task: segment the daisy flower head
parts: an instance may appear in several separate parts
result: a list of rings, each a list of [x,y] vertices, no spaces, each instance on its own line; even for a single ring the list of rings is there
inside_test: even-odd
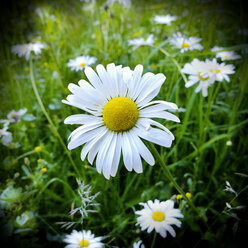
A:
[[[223,61],[228,60],[235,60],[243,58],[240,55],[233,51],[223,51],[219,52],[217,51],[223,50],[226,48],[216,46],[211,49],[212,52],[217,52],[216,54],[216,58],[219,58]]]
[[[130,46],[134,46],[133,50],[134,48],[134,50],[138,48],[139,46],[146,45],[153,45],[154,43],[154,38],[153,34],[150,34],[146,40],[142,37],[140,38],[136,38],[128,41],[128,45]]]
[[[188,38],[184,36],[179,32],[175,33],[177,34],[173,34],[173,37],[169,39],[170,44],[174,46],[176,48],[180,49],[180,52],[183,53],[186,51],[191,50],[197,49],[198,50],[202,50],[203,48],[204,47],[200,44],[198,43],[202,40],[200,38],[194,37],[190,37]]]
[[[143,244],[142,240],[137,241],[139,242],[134,242],[133,244],[133,248],[145,248],[144,244]]]
[[[87,55],[85,56],[81,56],[77,57],[74,59],[70,59],[68,63],[67,64],[68,67],[71,68],[71,71],[77,71],[75,72],[82,70],[87,66],[94,64],[97,60],[97,58],[96,57],[92,57]]]
[[[189,80],[185,85],[185,87],[188,88],[195,84],[198,82],[200,82],[195,90],[196,93],[202,91],[203,98],[204,97],[208,96],[208,87],[212,85],[214,82],[216,78],[216,74],[211,73],[210,70],[210,63],[212,62],[207,62],[199,61],[199,60],[195,58],[191,63],[186,63],[182,69],[181,70],[183,73],[191,75],[189,76]]]
[[[171,22],[176,20],[177,18],[176,16],[172,16],[168,14],[169,15],[155,15],[154,20],[157,24],[164,24],[171,25]]]
[[[110,175],[113,177],[116,175],[122,152],[124,164],[128,171],[134,171],[138,173],[143,173],[141,156],[149,165],[154,165],[155,161],[151,153],[141,139],[143,139],[165,147],[170,147],[175,136],[164,126],[151,118],[160,118],[176,122],[180,122],[178,117],[166,111],[168,109],[177,109],[176,104],[164,101],[151,101],[159,92],[162,85],[166,78],[162,73],[156,74],[147,71],[142,77],[143,69],[143,65],[137,65],[133,71],[128,67],[116,66],[112,63],[107,65],[106,70],[103,65],[97,65],[96,72],[91,67],[86,67],[85,73],[90,83],[84,80],[79,81],[79,86],[74,84],[69,84],[68,88],[72,92],[63,103],[77,107],[88,113],[86,114],[78,114],[67,117],[64,122],[66,124],[80,124],[81,126],[72,132],[69,137],[70,141],[68,145],[68,149],[73,149],[79,146],[84,145],[80,155],[83,162],[88,154],[88,161],[91,165],[96,157],[96,168],[99,173],[103,172],[104,177],[109,179]]]
[[[216,60],[215,58],[211,61],[207,59],[206,61],[209,68],[210,75],[214,77],[216,81],[220,81],[227,80],[225,81],[230,82],[229,74],[233,74],[235,73],[234,69],[234,65],[231,64],[227,65],[224,63],[219,64]]]
[[[181,225],[181,221],[180,221],[176,218],[182,218],[184,217],[180,210],[175,208],[174,207],[174,202],[171,200],[163,201],[161,202],[158,200],[156,198],[154,202],[150,200],[146,203],[140,203],[144,208],[141,210],[135,212],[135,214],[140,215],[137,219],[137,224],[135,225],[140,225],[142,231],[147,229],[148,234],[149,233],[153,231],[154,228],[157,233],[159,233],[164,239],[167,235],[167,230],[174,238],[176,235],[175,231],[171,226],[171,225],[175,225],[178,227],[182,226]]]
[[[21,116],[25,114],[27,111],[27,109],[25,108],[23,109],[21,109],[18,111],[13,110],[9,112],[9,114],[7,116],[8,120],[13,123],[21,121],[20,120]]]
[[[31,52],[33,51],[35,54],[36,55],[40,54],[41,53],[41,49],[43,49],[47,47],[46,44],[42,43],[38,41],[39,42],[25,44],[21,44],[15,45],[11,47],[11,52],[18,55],[20,57],[24,56],[26,60],[29,60]]]
[[[65,248],[80,248],[84,247],[91,248],[103,248],[104,246],[105,245],[101,242],[103,238],[104,237],[95,237],[95,236],[90,230],[86,231],[85,230],[81,231],[79,231],[73,230],[71,234],[65,236],[64,242],[68,244],[68,245],[65,246]]]

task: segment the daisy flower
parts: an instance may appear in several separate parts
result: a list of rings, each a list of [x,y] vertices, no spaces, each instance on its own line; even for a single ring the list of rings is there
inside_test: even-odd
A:
[[[20,57],[25,56],[26,60],[29,60],[30,56],[30,54],[32,51],[37,55],[41,53],[41,49],[42,49],[46,48],[46,44],[42,43],[38,41],[39,42],[25,44],[21,44],[15,45],[11,47],[11,52],[18,55]]]
[[[13,123],[18,122],[19,122],[20,119],[22,115],[24,115],[27,111],[27,109],[25,108],[23,109],[21,109],[18,111],[13,110],[10,112],[9,113],[7,116],[8,120]]]
[[[103,248],[104,246],[104,244],[100,241],[104,238],[102,237],[95,237],[95,235],[91,233],[90,229],[89,231],[82,230],[84,231],[79,231],[73,230],[71,234],[70,235],[66,235],[64,241],[66,243],[68,243],[69,244],[64,247],[67,248],[79,248],[83,247],[92,248]]]
[[[169,15],[155,15],[154,20],[157,24],[164,24],[171,25],[171,22],[176,20],[177,18],[176,16],[172,16],[168,14]]]
[[[150,200],[146,203],[138,203],[144,207],[143,209],[135,212],[135,214],[140,215],[137,219],[137,224],[135,225],[140,225],[142,231],[146,229],[147,229],[148,234],[149,233],[153,231],[154,228],[157,233],[159,233],[164,239],[167,235],[167,230],[174,238],[176,235],[175,231],[171,226],[171,225],[175,225],[180,228],[181,224],[181,222],[176,218],[182,218],[184,217],[180,210],[174,208],[174,202],[171,200],[169,200],[161,202],[158,200],[156,198],[154,202]]]
[[[212,76],[214,76],[216,81],[220,81],[227,80],[225,81],[230,82],[230,78],[229,78],[228,74],[235,74],[234,67],[232,64],[228,65],[224,65],[226,64],[224,63],[219,64],[216,60],[217,59],[214,59],[211,61],[207,59],[206,61],[208,65],[211,77]]]
[[[200,82],[195,90],[196,94],[200,91],[202,91],[203,98],[204,97],[208,96],[208,87],[212,85],[214,82],[216,78],[215,74],[211,73],[210,70],[210,63],[212,62],[207,62],[199,61],[199,60],[195,58],[191,63],[187,63],[183,66],[185,67],[181,69],[182,72],[186,74],[190,74],[189,79],[189,80],[185,85],[186,88],[190,87],[198,82]]]
[[[112,63],[107,65],[107,70],[101,65],[97,65],[96,69],[97,73],[91,67],[86,67],[85,73],[90,83],[84,80],[79,81],[79,86],[73,84],[69,84],[68,89],[72,92],[63,103],[77,107],[88,113],[86,114],[78,114],[67,117],[64,122],[66,124],[81,124],[81,126],[72,132],[69,137],[70,141],[68,145],[68,149],[73,149],[81,145],[84,145],[80,155],[83,162],[87,155],[91,165],[96,157],[96,168],[99,173],[103,172],[104,176],[109,179],[110,175],[114,177],[116,175],[120,159],[122,153],[124,164],[128,171],[134,171],[138,173],[143,173],[141,157],[150,165],[154,165],[155,161],[151,153],[143,143],[141,138],[159,145],[166,147],[170,147],[175,136],[164,126],[151,118],[160,118],[176,122],[180,122],[179,118],[164,110],[171,109],[177,109],[176,104],[159,100],[155,101],[151,101],[159,92],[162,85],[166,78],[162,73],[156,74],[147,71],[142,77],[143,65],[137,65],[133,71],[128,67],[116,66]]]
[[[217,58],[221,58],[222,61],[229,60],[234,60],[242,58],[240,55],[233,51],[225,51],[219,52],[217,51],[223,50],[226,48],[216,46],[211,49],[212,52],[217,52],[216,55]]]
[[[77,57],[74,59],[70,59],[68,63],[67,64],[68,67],[71,68],[71,71],[78,71],[82,70],[87,66],[93,64],[97,61],[97,58],[96,57],[92,57],[87,55],[88,56],[81,56]]]
[[[198,43],[202,40],[200,38],[194,37],[188,37],[190,38],[185,37],[179,32],[175,34],[173,34],[173,37],[169,39],[170,44],[174,46],[176,48],[180,49],[180,52],[183,53],[186,51],[191,50],[197,49],[198,50],[202,50],[203,48],[204,47],[200,44]]]
[[[153,34],[150,34],[146,40],[142,37],[140,38],[136,38],[128,41],[128,45],[130,46],[134,46],[134,50],[138,48],[139,46],[146,45],[153,45],[154,43],[154,38]]]
[[[142,240],[137,241],[139,242],[134,242],[133,244],[133,248],[145,248],[144,243],[143,245]]]

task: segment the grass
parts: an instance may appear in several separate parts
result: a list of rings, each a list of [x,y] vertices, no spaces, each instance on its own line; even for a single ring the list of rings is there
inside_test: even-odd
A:
[[[146,247],[241,247],[241,241],[247,229],[247,215],[244,209],[234,208],[246,204],[247,194],[247,108],[248,56],[241,52],[247,42],[247,36],[239,35],[237,30],[247,27],[246,7],[241,0],[236,3],[229,1],[212,1],[208,3],[178,1],[133,1],[133,7],[128,9],[116,3],[112,7],[104,8],[104,1],[97,1],[96,5],[75,1],[55,1],[48,3],[11,2],[0,17],[4,32],[1,38],[0,63],[1,77],[1,119],[6,119],[6,115],[13,109],[27,108],[30,119],[26,116],[16,123],[12,123],[9,129],[13,135],[13,143],[8,147],[1,145],[0,189],[1,197],[1,236],[6,247],[64,247],[63,237],[74,229],[92,230],[97,236],[109,236],[105,239],[106,247],[132,247],[133,242],[142,239]],[[97,57],[97,63],[105,65],[112,62],[133,68],[138,64],[144,64],[144,72],[164,73],[167,78],[160,91],[158,99],[174,102],[180,107],[185,108],[187,112],[176,112],[182,122],[178,124],[160,120],[176,137],[171,148],[156,147],[150,148],[159,154],[154,168],[143,162],[143,173],[128,172],[121,163],[116,177],[107,180],[85,161],[80,161],[80,149],[67,150],[67,138],[75,126],[67,126],[62,121],[71,114],[81,113],[78,109],[60,103],[69,93],[68,84],[86,78],[83,72],[72,72],[65,64],[71,59],[84,54]],[[242,59],[228,62],[235,65],[235,74],[231,76],[231,82],[217,82],[209,88],[209,96],[204,99],[200,93],[196,94],[193,87],[185,88],[186,76],[179,71],[185,63],[190,62],[195,58],[202,60],[214,58],[215,54],[209,50],[216,45],[234,50],[242,55]],[[138,203],[156,199],[163,201],[171,198],[175,200],[176,207],[180,208],[184,215],[181,228],[176,228],[176,239],[169,236],[165,239],[152,233],[142,232],[136,225],[136,217],[134,211],[140,209]],[[68,214],[71,209],[80,206],[81,201],[78,195],[76,177],[92,186],[91,190],[92,194],[100,193],[95,200],[101,205],[93,207],[98,213],[90,213],[83,218],[76,214],[72,217]],[[182,54],[168,43],[168,37],[178,31],[190,36],[196,36],[202,38],[203,51],[190,51]],[[26,43],[38,38],[49,46],[38,56],[32,55],[31,63],[10,53],[11,45]],[[128,45],[128,40],[138,37],[147,38],[151,32],[156,39],[154,46],[142,46],[134,50]],[[192,194],[190,199],[176,200],[174,196],[179,193],[163,171],[163,162],[181,189]],[[152,19],[155,14],[169,14],[179,16],[171,26],[155,24]],[[230,182],[237,195],[224,191],[226,181]],[[77,222],[72,228],[64,229],[57,222]],[[39,6],[47,16],[42,20],[33,10]],[[8,197],[3,199],[3,192],[8,188]],[[33,151],[36,146],[42,147],[40,152]],[[228,209],[226,202],[230,203],[233,209]],[[226,141],[231,141],[233,146],[227,146]],[[185,10],[189,11],[186,17],[182,14]],[[42,173],[41,168],[47,168],[47,172]]]

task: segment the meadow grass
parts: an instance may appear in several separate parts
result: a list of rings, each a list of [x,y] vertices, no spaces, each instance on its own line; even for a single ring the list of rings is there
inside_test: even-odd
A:
[[[77,1],[64,1],[21,3],[13,2],[1,17],[4,32],[1,38],[1,119],[6,119],[6,115],[13,109],[27,108],[27,114],[19,122],[11,124],[9,129],[13,135],[13,141],[8,147],[1,145],[1,179],[0,190],[2,194],[9,187],[8,197],[1,201],[1,234],[5,247],[64,247],[63,235],[70,233],[72,229],[83,230],[91,230],[98,236],[108,236],[104,241],[107,247],[132,247],[133,242],[142,239],[146,247],[240,247],[247,227],[247,216],[243,208],[235,208],[246,204],[247,196],[247,108],[248,56],[242,52],[247,42],[247,36],[238,34],[238,30],[245,27],[247,19],[242,1],[232,2],[210,1],[206,3],[199,1],[133,1],[131,9],[116,3],[108,9],[102,0],[94,4]],[[132,69],[138,64],[143,64],[144,72],[163,73],[167,78],[157,98],[175,103],[187,112],[176,112],[182,123],[160,120],[176,137],[170,149],[157,146],[149,147],[156,155],[156,164],[152,167],[143,162],[143,173],[128,172],[121,161],[116,177],[107,180],[85,161],[80,161],[80,148],[70,151],[67,148],[69,134],[76,127],[64,125],[63,121],[68,115],[80,113],[78,109],[62,104],[61,100],[69,94],[67,87],[70,82],[76,83],[82,78],[87,80],[83,71],[73,72],[66,65],[69,60],[81,55],[97,56],[97,64],[113,63],[128,66]],[[193,87],[185,88],[186,75],[182,74],[180,69],[195,58],[202,60],[215,58],[215,54],[209,50],[216,45],[234,50],[242,55],[242,59],[226,62],[235,65],[235,74],[230,76],[231,82],[216,82],[209,89],[209,95],[205,99],[200,93],[196,94]],[[169,235],[164,239],[139,229],[134,212],[140,208],[138,203],[156,199],[162,200],[175,199],[176,206],[183,212],[182,227],[176,229],[177,236],[173,238]],[[70,216],[69,211],[81,205],[81,199],[77,192],[77,178],[90,185],[92,194],[100,193],[94,201],[100,204],[91,207],[98,211],[83,217],[78,214]],[[202,39],[203,51],[196,50],[183,53],[169,45],[168,38],[178,30],[188,36],[196,36]],[[38,38],[48,46],[36,57],[33,53],[29,62],[10,53],[11,45],[27,43]],[[128,44],[128,40],[138,37],[146,37],[153,32],[156,41],[154,46],[142,46],[134,50]],[[155,24],[152,19],[155,14],[170,14],[179,17],[171,26]],[[168,169],[179,186],[185,192],[191,192],[191,198],[177,200],[176,195],[180,193],[169,179],[161,164]],[[224,191],[226,180],[230,182],[237,194]],[[38,6],[47,16],[42,20],[34,10]],[[74,226],[67,229],[57,222],[75,222]],[[42,147],[39,153],[33,149],[38,146]],[[42,168],[47,168],[46,172],[41,172]],[[232,142],[231,146],[226,145],[228,141]],[[188,11],[187,15],[183,15],[184,10]],[[228,209],[227,202],[233,207]]]

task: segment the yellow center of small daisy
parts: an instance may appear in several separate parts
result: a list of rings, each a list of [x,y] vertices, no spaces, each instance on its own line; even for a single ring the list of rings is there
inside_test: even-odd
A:
[[[181,44],[182,49],[183,48],[187,48],[191,46],[187,43],[185,42]]]
[[[201,71],[200,73],[199,71],[198,76],[201,81],[205,81],[209,79],[209,77],[203,78],[201,75]]]
[[[84,247],[88,247],[89,246],[89,242],[87,240],[83,239],[84,240],[79,241],[78,245],[79,243],[79,246]]]
[[[228,58],[228,56],[226,55],[223,56],[224,58]]]
[[[216,69],[216,73],[220,73],[221,71],[218,69]]]
[[[78,66],[83,67],[87,64],[86,63],[82,63]]]
[[[111,130],[116,132],[120,132],[127,131],[134,127],[138,119],[138,111],[137,106],[133,101],[126,97],[116,97],[107,102],[108,103],[104,106],[103,113],[103,119],[106,126]]]
[[[152,215],[153,220],[156,221],[160,222],[164,220],[165,218],[165,214],[161,211],[155,211]]]

